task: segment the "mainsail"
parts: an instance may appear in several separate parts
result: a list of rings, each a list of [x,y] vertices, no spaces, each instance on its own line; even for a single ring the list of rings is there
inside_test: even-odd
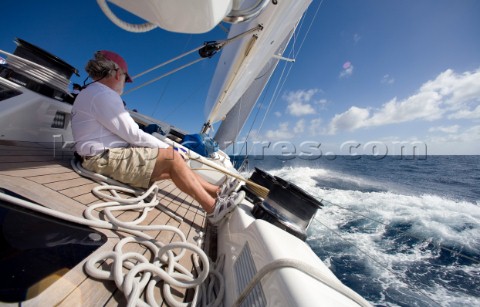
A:
[[[230,38],[261,25],[263,29],[234,42],[224,47],[216,68],[215,74],[210,87],[206,102],[206,109],[208,113],[206,124],[210,125],[230,118],[222,130],[234,130],[227,135],[223,132],[216,137],[221,145],[233,141],[237,135],[277,64],[277,58],[284,49],[291,37],[294,29],[311,2],[311,0],[283,0],[276,3],[271,2],[260,16],[245,23],[232,25],[229,34]],[[236,127],[232,128],[228,123],[237,121]]]
[[[267,83],[271,77],[279,61],[279,57],[272,57],[257,77],[235,105],[228,113],[218,128],[214,138],[219,145],[220,149],[224,150],[226,148],[236,140],[239,134],[257,101],[264,89]],[[291,37],[289,34],[275,54],[282,55]],[[290,34],[294,34],[292,30]]]

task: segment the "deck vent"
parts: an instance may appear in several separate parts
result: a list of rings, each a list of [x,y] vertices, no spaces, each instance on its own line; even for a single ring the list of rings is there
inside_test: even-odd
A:
[[[237,289],[239,296],[253,278],[257,272],[251,253],[248,242],[247,242],[241,252],[237,260],[234,265],[237,283]],[[245,307],[250,306],[266,306],[267,302],[261,283],[258,283],[252,290],[248,296],[244,300],[241,305],[241,306]]]
[[[65,128],[65,125],[66,113],[58,111],[57,111],[54,117],[51,127],[54,128]]]

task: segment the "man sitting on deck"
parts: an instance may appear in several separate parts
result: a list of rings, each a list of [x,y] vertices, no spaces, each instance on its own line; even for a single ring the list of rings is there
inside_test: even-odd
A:
[[[102,174],[129,185],[146,189],[156,181],[166,179],[171,179],[179,189],[193,197],[207,213],[209,220],[215,224],[219,222],[225,217],[243,200],[245,194],[242,190],[238,193],[234,192],[238,182],[234,180],[229,180],[221,187],[209,183],[190,169],[180,154],[167,144],[151,135],[141,130],[125,108],[121,96],[126,82],[132,82],[128,72],[127,65],[123,58],[114,52],[103,50],[95,53],[93,58],[86,65],[85,70],[94,81],[81,91],[76,98],[72,111],[72,128],[76,151],[83,159],[82,166],[88,170]]]

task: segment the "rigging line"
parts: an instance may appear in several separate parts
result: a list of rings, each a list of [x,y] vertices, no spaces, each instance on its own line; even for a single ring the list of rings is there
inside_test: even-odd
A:
[[[355,243],[348,239],[343,237],[343,236],[323,223],[315,217],[315,220],[320,224],[329,230],[334,234],[344,241],[348,243],[363,254],[365,256],[369,258],[375,263],[382,268],[388,271],[403,281],[405,285],[411,287],[410,283],[403,277],[397,274],[396,272],[389,268],[362,249],[358,247]],[[422,295],[423,295],[434,303],[440,306],[442,305],[433,299],[426,294],[428,293],[424,293],[423,290],[418,288],[414,286],[413,289],[414,290],[418,293]],[[425,284],[418,279],[417,280],[417,281],[423,284]],[[413,274],[414,278],[416,278]]]
[[[290,67],[288,72],[286,76],[284,77],[285,70],[287,66],[290,62],[286,62],[283,68],[283,69],[273,93],[266,111],[262,120],[259,128],[257,131],[257,135],[259,134],[262,128],[271,107],[273,103],[276,99],[275,97],[276,97],[283,87],[293,64]],[[254,124],[256,120],[256,116],[254,122],[253,122],[250,130],[248,136],[247,134],[246,140],[248,140],[249,135],[252,130]],[[292,54],[292,50],[290,50],[288,56],[290,57]],[[279,87],[279,85],[282,81],[283,80],[284,80],[282,86]],[[294,36],[296,28],[292,34]],[[248,157],[249,153],[247,153]],[[260,109],[259,107],[258,112]]]
[[[339,207],[356,215],[357,216],[361,216],[367,219],[382,225],[384,226],[388,226],[388,224],[370,217],[360,212],[331,202],[323,199],[321,199],[322,202],[326,202],[332,205]],[[432,242],[435,246],[445,251],[447,251],[459,257],[469,260],[478,264],[480,264],[480,260],[474,258],[460,253],[459,252],[454,250],[447,247],[442,246],[441,244],[436,242]],[[411,233],[407,233],[407,231],[401,231],[399,230],[400,233],[407,234],[412,237],[422,241],[426,241],[428,238],[423,237],[423,238],[415,235]]]
[[[258,107],[254,119],[251,124],[248,133],[246,134],[245,141],[242,146],[240,153],[242,152],[247,143],[251,133],[254,125],[255,125],[260,109],[260,107]],[[292,48],[294,49],[295,41],[296,41],[295,36],[296,29],[294,29],[292,35],[294,40]],[[264,75],[258,77],[254,80],[260,79],[266,74],[268,73],[268,69],[267,69]],[[262,102],[260,105],[261,106],[265,100],[267,95],[263,95]],[[266,90],[267,92],[269,88],[271,83],[267,81],[267,86]],[[246,152],[245,158],[248,158],[249,154],[250,153]],[[292,52],[293,51],[290,51],[289,56],[291,56]],[[303,17],[300,22],[303,23]],[[271,65],[275,65],[277,64],[273,64]],[[268,115],[268,110],[267,113]]]
[[[162,90],[158,99],[152,112],[151,111],[151,116],[154,117],[157,111],[161,101],[166,92],[166,91],[169,86],[171,79],[172,78],[168,78],[165,83],[165,85]]]
[[[131,89],[124,93],[122,94],[124,95],[128,94],[143,87],[159,80],[176,72],[192,65],[203,60],[208,59],[206,58],[199,58],[199,59],[192,61],[186,64],[168,72],[158,77],[144,83],[138,86]]]
[[[255,124],[260,111],[262,105],[266,98],[266,95],[263,95],[262,100],[262,101],[257,108],[257,110],[253,119],[253,121],[247,134],[246,133],[245,142],[244,141],[243,144],[239,153],[243,152],[243,150],[245,147],[247,143],[250,136],[251,131],[252,132],[254,124]],[[269,89],[271,84],[272,83],[268,82],[266,87],[265,92],[268,92]],[[249,156],[249,154],[247,150],[246,151],[245,159],[244,162]],[[243,166],[243,162],[242,165],[240,166]]]
[[[152,71],[162,67],[175,61],[190,54],[199,50],[203,48],[206,45],[202,45],[200,46],[195,48],[178,56],[171,59],[156,66],[146,70],[132,77],[132,79],[135,79],[148,73]]]
[[[207,45],[205,44],[202,45],[197,47],[180,55],[160,64],[156,66],[146,70],[132,77],[132,79],[134,79],[144,75],[152,71],[162,67],[175,61],[186,56],[203,48]],[[228,39],[224,40],[214,41],[215,42],[218,49],[219,50],[228,44],[242,37],[258,30],[262,30],[264,26],[260,25],[257,25],[257,26],[248,30]]]
[[[205,79],[204,78],[204,82],[199,85],[198,86],[195,90],[191,92],[192,93],[181,102],[179,103],[175,103],[175,107],[166,115],[163,118],[164,121],[167,121],[169,117],[173,114],[181,107],[187,102],[190,101],[191,98],[198,93],[200,89],[204,87],[205,85],[209,80]]]
[[[319,4],[316,11],[315,12],[311,22],[303,39],[301,43],[300,42],[300,47],[298,49],[298,54],[302,48],[307,36],[309,33],[313,25],[313,24],[317,17],[319,11],[324,1],[325,0],[322,0]]]
[[[240,126],[240,116],[242,109],[242,105],[243,95],[242,95],[237,103],[239,105],[239,109],[237,113],[236,111],[237,116],[236,117],[236,122],[237,120],[236,126],[237,130]],[[234,142],[235,142],[241,129],[237,131],[239,132],[238,133],[235,138]],[[236,158],[236,154],[234,150],[233,153],[233,157]],[[255,80],[251,83],[253,84],[255,81]],[[243,150],[243,147],[242,148]]]
[[[229,33],[229,28],[227,28],[223,23],[219,23],[221,24],[218,24],[218,27],[225,33]]]
[[[171,80],[171,77],[169,77],[166,82],[165,86],[164,86],[162,91],[155,105],[154,109],[151,114],[151,115],[153,118],[157,111],[161,101],[166,92]],[[183,50],[185,50],[188,46],[192,38],[192,35],[190,35],[189,38],[185,44]]]
[[[293,58],[296,58],[300,52],[307,37],[313,25],[313,24],[317,17],[319,11],[324,1],[322,0],[319,4],[309,25],[307,31],[304,36],[297,51],[297,54],[294,53],[294,50],[290,50],[289,57],[293,54]],[[273,97],[277,94],[278,84],[281,82],[285,68],[284,68],[277,84],[277,86],[271,99],[266,111],[260,127],[257,131],[257,135],[259,134],[263,126],[263,124],[268,114],[273,101]],[[255,116],[254,120],[248,133],[247,134],[245,143],[247,142],[251,132],[255,123],[260,110],[259,107],[257,113]],[[290,72],[291,66],[286,76],[280,89],[282,89]],[[301,18],[300,29],[303,27],[303,23],[305,18]],[[296,40],[295,32],[294,30],[293,36],[294,40],[294,45]],[[247,153],[247,158],[250,153]],[[243,151],[243,146],[242,149]]]
[[[292,66],[290,66],[281,86],[277,86],[282,82],[283,75],[285,71],[286,65],[289,63],[286,63],[283,70],[271,99],[261,123],[260,127],[257,132],[258,135],[262,128],[266,118],[274,101],[276,101],[275,95],[279,95],[280,92],[289,76]],[[292,54],[295,59],[302,48],[308,34],[315,20],[322,5],[325,0],[322,0],[319,4],[305,35],[298,49],[297,50],[297,54],[293,54],[294,49],[289,51],[289,58]],[[304,18],[302,18],[299,28],[301,29],[303,25]],[[296,40],[295,36],[296,28],[293,34],[294,40],[294,44]]]
[[[259,30],[263,30],[263,27],[260,23],[259,25],[239,34],[233,37],[229,38],[225,40],[218,41],[217,43],[220,48],[222,48],[233,41],[251,33]]]
[[[282,82],[282,78],[284,81],[280,89],[284,87],[283,86],[288,76],[288,73],[284,80],[283,78],[283,74],[284,74],[286,66],[290,63],[288,62],[286,63],[285,63],[284,67],[280,76],[273,94],[261,123],[259,128],[257,131],[257,135],[258,135],[262,128],[267,115],[268,115],[270,109],[272,104],[272,102],[275,98],[274,97],[281,91],[278,91],[278,85]],[[245,140],[242,150],[243,152],[243,148],[246,144],[255,124],[261,108],[260,107],[266,99],[266,95],[264,95],[262,101],[262,102],[258,108],[253,121],[247,134]],[[266,90],[267,92],[271,84],[269,81]],[[288,57],[292,56],[292,51],[290,50]],[[248,157],[250,153],[247,152],[246,157]],[[294,31],[293,35],[296,32]]]
[[[292,64],[288,70],[287,74],[284,78],[283,76],[287,67],[289,63],[285,63],[284,67],[280,76],[269,103],[267,109],[261,122],[260,125],[259,129],[257,131],[257,135],[259,135],[268,114],[274,102],[277,99],[280,92],[283,87],[291,69]],[[280,87],[280,82],[282,84]],[[284,79],[283,83],[282,82]]]
[[[282,80],[284,71],[287,64],[285,64],[276,87],[272,96],[273,97],[277,94],[278,85],[281,81]],[[252,123],[251,127],[246,137],[246,141],[247,141],[251,132],[256,121],[257,116],[260,110],[260,108],[258,108],[258,110],[254,120]],[[259,129],[258,130],[259,133],[261,129],[268,113],[270,108],[271,103],[272,105],[272,100],[271,100],[268,107],[266,112]],[[292,33],[293,39],[292,49],[295,49],[294,48],[296,40],[295,36],[296,30],[295,28]],[[293,53],[292,54],[292,50],[291,51],[290,49],[288,56],[291,57]],[[303,23],[303,17],[302,19],[300,24],[304,24]],[[265,100],[267,96],[264,96],[263,100]],[[270,81],[267,86],[270,87]],[[301,25],[300,26],[299,28],[301,29]]]
[[[258,107],[254,118],[252,124],[251,122],[250,128],[246,136],[240,151],[239,150],[239,154],[242,152],[246,145],[250,134],[256,121],[260,108],[261,107]],[[261,75],[257,76],[258,77],[254,79],[254,82],[261,79],[268,74],[270,67],[271,66],[267,64],[269,63],[268,61],[265,67],[270,66],[266,70],[265,68],[265,73]],[[262,92],[268,92],[270,86],[270,82],[267,82],[265,90]],[[262,105],[264,100],[266,99],[266,95],[263,95],[262,102],[258,105],[260,106]],[[239,123],[240,112],[237,113],[238,123]],[[248,153],[247,152],[244,159],[248,158]],[[243,129],[241,129],[237,135],[238,138],[238,136]],[[235,150],[233,153],[235,157]],[[270,64],[275,65],[275,63]],[[244,164],[242,162],[242,164],[240,167]],[[242,97],[239,99],[242,99],[243,95]]]
[[[296,40],[295,29],[293,33],[293,38],[294,40],[292,48],[289,53],[289,57],[293,54],[294,59],[299,54],[314,22],[322,5],[325,0],[322,0],[319,4],[316,10],[308,28],[298,49],[297,55],[295,53],[294,48]],[[260,127],[257,131],[257,135],[259,134],[262,128],[266,118],[269,112],[275,97],[280,91],[277,92],[278,86],[282,80],[286,65],[285,65],[276,87],[273,94],[261,123]],[[251,132],[255,123],[260,110],[258,107],[256,114],[249,131],[246,136],[244,144],[247,142]],[[282,89],[291,70],[291,65],[280,89]],[[299,29],[303,27],[304,17],[301,20]],[[247,152],[246,157],[248,157],[250,153]],[[243,151],[243,148],[245,145],[241,147]],[[264,95],[264,100],[266,99]]]

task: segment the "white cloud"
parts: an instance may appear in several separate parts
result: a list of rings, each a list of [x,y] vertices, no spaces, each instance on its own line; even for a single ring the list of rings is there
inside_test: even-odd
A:
[[[457,133],[460,127],[459,125],[453,125],[451,126],[443,126],[433,127],[429,129],[429,132],[440,132],[452,134],[453,133]]]
[[[325,109],[327,104],[328,104],[328,100],[326,99],[320,99],[314,102],[314,103],[319,106],[320,110],[324,110]]]
[[[304,104],[300,102],[296,101],[297,102],[293,102],[288,105],[287,109],[290,114],[294,116],[300,116],[312,114],[315,114],[315,111],[313,107],[309,104]]]
[[[330,134],[335,134],[339,130],[343,130],[352,131],[361,127],[362,127],[364,122],[368,119],[369,115],[369,110],[360,108],[353,106],[348,110],[344,113],[335,115],[331,121],[329,125],[328,132]]]
[[[311,103],[310,103],[313,97],[318,91],[318,89],[311,89],[309,90],[300,90],[286,93],[283,97],[288,103],[287,109],[288,113],[294,116],[302,116],[306,115],[315,114],[316,112]]]
[[[420,91],[438,92],[444,99],[445,104],[452,106],[459,106],[467,102],[473,101],[480,102],[480,69],[473,72],[465,72],[462,74],[456,74],[453,70],[449,69],[439,75],[435,80],[426,82],[420,89]]]
[[[349,77],[353,75],[354,66],[350,64],[351,65],[344,65],[344,67],[342,71],[340,73],[339,77],[341,78],[345,78]],[[348,67],[345,67],[346,66]]]
[[[456,112],[448,116],[449,119],[480,119],[480,105],[478,105],[475,109],[471,110],[467,109],[459,110]]]
[[[309,132],[311,136],[315,136],[321,134],[323,134],[322,121],[320,118],[318,118],[310,121],[309,130]]]
[[[288,122],[282,122],[284,123],[280,123],[278,129],[274,130],[269,130],[267,131],[265,136],[267,140],[272,141],[280,141],[294,138],[294,133],[288,128],[289,124]]]
[[[440,119],[446,114],[453,118],[477,118],[480,111],[478,106],[471,111],[471,105],[478,105],[480,99],[480,70],[458,74],[449,69],[439,75],[436,79],[429,81],[422,85],[417,93],[403,100],[399,101],[395,98],[384,104],[379,109],[352,107],[344,113],[336,114],[330,123],[328,131],[332,134],[343,130],[352,131],[361,128],[376,126],[380,126],[417,120],[433,121]]]
[[[276,113],[275,111],[274,115],[277,117],[281,117],[282,115],[282,113],[277,111]]]
[[[388,74],[385,74],[382,79],[381,82],[383,84],[391,85],[392,84],[395,82],[395,79]]]
[[[431,141],[435,143],[452,143],[456,142],[465,143],[471,143],[480,141],[480,125],[476,125],[478,126],[473,126],[460,133],[452,133],[445,136],[435,137],[431,137]],[[479,152],[475,153],[478,154]]]
[[[300,119],[296,124],[293,130],[295,134],[296,133],[303,133],[305,129],[305,121],[304,119]]]

